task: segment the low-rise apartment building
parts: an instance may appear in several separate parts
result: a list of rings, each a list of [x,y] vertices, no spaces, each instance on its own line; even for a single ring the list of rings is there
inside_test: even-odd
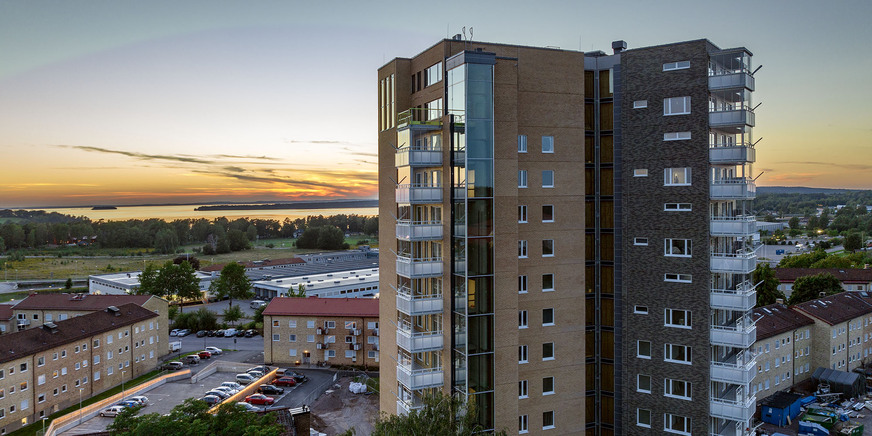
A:
[[[378,334],[379,300],[368,298],[293,298],[277,297],[271,301],[264,311],[264,354],[266,362],[275,365],[306,365],[324,361],[331,365],[355,365],[377,369],[379,360],[379,338]],[[427,338],[415,338],[415,340],[424,340]]]
[[[12,309],[13,305],[11,304],[0,304],[0,335],[7,333],[12,332],[16,330],[16,324],[14,320],[14,314]]]
[[[753,379],[751,383],[751,392],[759,399],[765,398],[792,385],[810,377],[813,371],[811,355],[812,349],[812,330],[815,320],[781,303],[755,308],[753,314],[758,335],[752,349],[756,356]]]
[[[856,292],[844,292],[839,294],[823,297],[793,306],[797,310],[813,319],[812,334],[813,345],[811,370],[821,367],[845,371],[850,371],[860,366],[863,360],[870,350],[869,340],[872,328],[869,324],[872,316],[872,301]]]
[[[828,273],[833,275],[841,282],[842,288],[846,291],[872,291],[872,269],[842,268],[774,268],[773,270],[780,283],[778,290],[782,291],[788,298],[792,292],[794,283],[799,277],[816,275],[822,273]]]
[[[0,347],[0,435],[8,433],[101,392],[142,375],[157,366],[159,350],[164,350],[159,341],[159,333],[166,325],[161,326],[158,314],[137,304],[129,303],[117,307],[113,306],[64,320],[40,324],[39,328],[32,328],[4,335]]]

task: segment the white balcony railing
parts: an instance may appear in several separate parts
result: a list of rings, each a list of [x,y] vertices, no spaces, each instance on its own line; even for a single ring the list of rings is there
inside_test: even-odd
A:
[[[421,204],[434,204],[442,202],[443,194],[441,185],[429,184],[403,184],[397,186],[395,193],[397,203]]]
[[[738,145],[725,146],[719,145],[711,145],[709,149],[709,159],[712,164],[730,163],[735,163],[756,162],[756,150],[749,144],[740,144]]]
[[[408,415],[412,411],[414,411],[422,409],[424,405],[422,401],[416,399],[409,402],[398,399],[397,402],[397,415]]]
[[[710,398],[710,415],[716,417],[729,420],[744,422],[750,421],[756,410],[756,400],[753,396],[749,398],[740,400],[734,400]]]
[[[444,343],[442,331],[435,331],[413,332],[410,326],[398,325],[396,338],[398,347],[402,348],[410,353],[415,353],[438,350],[442,349]]]
[[[710,253],[710,270],[715,273],[724,273],[749,274],[753,272],[756,267],[757,257],[755,252],[751,251],[750,252],[730,253]]]
[[[443,269],[442,258],[412,258],[398,255],[396,261],[396,271],[398,275],[410,278],[422,278],[439,276],[443,274]]]
[[[443,300],[441,294],[418,295],[413,295],[408,287],[402,287],[397,290],[396,300],[397,310],[410,316],[415,316],[438,313],[441,313],[443,309]]]
[[[755,375],[756,365],[756,359],[752,354],[751,357],[744,359],[740,357],[732,362],[721,362],[711,361],[711,374],[710,378],[714,381],[739,385],[746,386],[752,381]],[[750,355],[750,353],[740,353],[740,355]]]
[[[396,151],[395,164],[398,167],[406,166],[429,167],[442,166],[442,150],[438,149],[417,149],[403,148]]]
[[[712,344],[739,348],[749,348],[756,340],[756,326],[754,321],[749,316],[743,316],[734,323],[726,325],[714,325],[710,326],[710,341]]]
[[[732,179],[724,179],[712,180],[710,187],[710,197],[713,199],[754,199],[756,196],[756,187],[755,183],[752,179],[744,178],[736,178]]]
[[[713,75],[709,76],[709,90],[716,90],[740,88],[745,88],[751,91],[755,90],[755,78],[747,72],[735,72],[737,73]]]
[[[710,232],[712,236],[734,236],[738,237],[745,236],[750,236],[756,233],[756,216],[745,215],[732,217],[714,216],[710,218]]]
[[[756,304],[756,286],[749,285],[746,287],[740,286],[735,289],[722,289],[712,288],[710,294],[710,306],[715,309],[731,310],[744,312],[752,309]]]
[[[442,368],[427,368],[413,369],[412,365],[402,364],[397,364],[397,380],[410,390],[418,390],[433,387],[442,386],[444,377]]]
[[[397,239],[413,241],[424,240],[437,240],[443,237],[442,221],[424,221],[398,220],[396,226],[396,235]]]

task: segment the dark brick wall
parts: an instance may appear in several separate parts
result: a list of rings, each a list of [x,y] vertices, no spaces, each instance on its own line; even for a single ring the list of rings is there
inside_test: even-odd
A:
[[[623,186],[623,324],[624,328],[623,421],[625,434],[662,434],[664,412],[692,417],[692,434],[709,434],[709,288],[710,278],[708,250],[709,234],[708,130],[707,43],[702,40],[628,51],[621,58],[622,99],[621,103]],[[692,366],[664,362],[664,346],[667,342],[692,346]],[[668,377],[692,382],[692,401],[664,397],[664,381]],[[692,186],[678,187],[664,186],[664,167],[692,167]],[[664,308],[692,310],[692,330],[664,327]],[[692,258],[664,257],[664,238],[693,239]],[[663,116],[663,99],[680,96],[691,96],[691,115]],[[652,341],[652,360],[636,358],[636,340]],[[652,425],[649,430],[636,425],[636,408],[652,410]],[[636,393],[636,375],[642,373],[652,377],[652,393]],[[692,140],[663,142],[663,133],[691,130]],[[664,273],[692,274],[693,283],[664,283]],[[668,202],[692,203],[692,212],[664,212],[663,205]],[[690,60],[690,69],[663,72],[662,63]],[[634,246],[634,237],[648,237],[649,246]],[[648,306],[648,315],[633,314],[635,305]],[[648,100],[648,108],[633,109],[634,100]],[[633,170],[648,169],[648,177],[633,177]]]

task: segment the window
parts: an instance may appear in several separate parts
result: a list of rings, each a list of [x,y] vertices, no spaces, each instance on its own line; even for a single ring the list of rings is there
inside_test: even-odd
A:
[[[683,380],[667,379],[666,378],[664,386],[664,396],[688,400],[691,400],[691,383]]]
[[[107,360],[111,360],[113,357],[113,351],[108,351],[107,354]]]
[[[546,308],[542,310],[542,326],[553,326],[555,322],[554,319],[554,308]]]
[[[646,409],[637,409],[637,418],[636,425],[641,427],[650,428],[651,426],[651,411]]]
[[[520,329],[527,328],[528,326],[528,312],[525,310],[520,310],[519,313],[519,327]]]
[[[670,71],[684,69],[690,69],[690,61],[680,61],[678,62],[663,63],[663,71]]]
[[[554,170],[542,170],[542,188],[550,188],[554,187]]]
[[[107,375],[112,375],[114,372],[114,368],[112,366],[108,366],[107,369]]]
[[[691,329],[691,312],[687,310],[667,309],[665,311],[665,326],[672,327],[684,328]]]
[[[519,275],[519,279],[518,283],[519,283],[518,293],[521,294],[526,294],[528,289],[527,284],[527,276],[525,275]]]
[[[637,374],[637,392],[647,393],[651,393],[651,378],[649,375]]]
[[[272,325],[274,327],[279,327],[279,320],[273,320]]]
[[[290,334],[289,337],[289,342],[296,342],[297,340],[297,335],[293,334]]]
[[[648,169],[634,169],[633,176],[636,177],[648,177]]]
[[[28,389],[28,383],[26,382],[21,382],[19,386],[20,391],[24,391]]]
[[[307,328],[311,329],[315,328],[315,321],[313,320],[308,320],[307,323]]]
[[[674,211],[692,211],[692,203],[664,203],[664,210],[669,212]]]
[[[638,100],[633,102],[633,108],[636,109],[643,108],[647,108],[647,100]]]
[[[692,275],[688,274],[666,273],[664,276],[664,281],[667,282],[692,283]]]
[[[93,342],[93,346],[94,348],[98,348],[100,345],[100,341],[99,339],[95,339]]]
[[[637,343],[637,357],[647,359],[651,358],[651,341],[646,341],[638,340]]]
[[[518,208],[518,223],[527,223],[527,206],[525,205],[519,205]]]
[[[438,62],[424,70],[424,77],[425,87],[430,86],[441,81],[442,79],[442,62]]]
[[[554,153],[554,140],[553,136],[542,136],[542,153]]]
[[[526,398],[528,398],[528,381],[526,380],[520,380],[519,383],[519,399]]]
[[[547,411],[543,413],[543,425],[542,429],[544,430],[556,428],[555,427],[554,411]]]
[[[54,352],[56,353],[53,353],[53,360],[58,360],[58,353]]]
[[[20,371],[22,372],[26,372],[28,368],[27,363],[21,363],[20,366]]]
[[[554,239],[547,239],[542,241],[542,257],[554,257]]]
[[[95,373],[94,371],[94,377],[93,375],[94,381],[96,381],[100,380],[101,376],[100,371],[96,371]]]
[[[690,104],[691,98],[687,95],[682,97],[673,97],[664,99],[664,116],[690,114],[691,107]]]
[[[639,246],[647,246],[648,244],[648,238],[644,237],[638,237],[634,238],[634,245]]]
[[[527,188],[527,171],[525,170],[519,170],[518,175],[518,187],[521,188]]]
[[[528,257],[527,248],[527,241],[525,240],[519,240],[518,243],[518,257],[521,258],[526,258]]]
[[[550,360],[554,360],[554,345],[553,341],[548,343],[542,343],[542,361]]]
[[[518,152],[521,153],[527,153],[527,136],[525,135],[518,135]]]
[[[668,238],[664,240],[664,256],[681,257],[691,257],[692,253],[692,241],[688,239],[674,239]]]
[[[40,367],[45,365],[45,357],[43,356],[41,357],[39,357],[37,361],[37,366]]]
[[[648,314],[648,308],[647,306],[643,306],[638,305],[634,306],[634,313],[639,314]]]
[[[664,360],[668,362],[687,364],[691,364],[691,347],[682,345],[672,344],[664,344]]]
[[[691,419],[687,417],[666,413],[664,415],[664,432],[687,435],[691,435]]]
[[[272,336],[272,340],[275,341],[279,341],[280,339],[280,335],[278,334],[273,334]]]
[[[325,327],[329,329],[334,329],[336,325],[335,321],[326,321],[325,323]]]
[[[554,291],[554,274],[542,274],[542,292],[549,292]]]
[[[520,415],[519,418],[519,434],[524,434],[528,433],[528,415]],[[0,409],[0,417],[2,417],[2,409]]]
[[[554,206],[552,205],[543,205],[542,208],[542,222],[554,222]]]
[[[45,383],[46,379],[46,376],[44,375],[39,375],[37,384],[40,385],[46,384]]]
[[[664,141],[691,140],[691,131],[685,131],[683,132],[670,132],[664,133],[663,138]]]
[[[309,343],[315,342],[314,337],[314,335],[307,335],[307,342],[311,342]]]
[[[62,376],[67,374],[67,372],[68,372],[66,367],[62,367],[64,368],[61,368],[61,374]]]
[[[543,386],[542,393],[543,391],[543,396],[548,395],[552,395],[555,393],[554,390],[554,377],[543,377]]]
[[[682,168],[668,168],[664,169],[664,186],[687,186],[691,185],[691,168],[687,167]]]
[[[296,328],[297,326],[297,321],[295,320],[289,320],[288,324],[289,326],[289,328]]]
[[[519,346],[519,363],[528,363],[528,348],[526,345],[523,345]]]

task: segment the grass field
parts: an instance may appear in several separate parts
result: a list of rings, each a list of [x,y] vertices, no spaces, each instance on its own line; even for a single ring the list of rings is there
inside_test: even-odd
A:
[[[61,257],[46,255],[39,257],[28,257],[22,261],[8,261],[0,257],[0,280],[16,281],[22,280],[67,279],[65,278],[85,279],[90,275],[142,270],[146,263],[153,262],[161,264],[178,256],[177,254],[169,255],[150,254],[118,256],[105,255],[102,249],[94,249],[94,256],[69,256]],[[198,255],[201,261],[201,267],[232,262],[292,257],[299,253],[317,252],[322,250],[301,250],[293,247],[293,239],[268,239],[259,241],[255,247],[249,250],[205,256]],[[363,236],[356,236],[345,239],[354,248],[360,240],[368,240],[372,246],[377,246],[377,240]],[[192,245],[183,247],[186,253],[195,254],[192,249],[202,247]],[[274,244],[275,248],[266,248],[269,243]],[[47,249],[42,253],[51,253]]]

